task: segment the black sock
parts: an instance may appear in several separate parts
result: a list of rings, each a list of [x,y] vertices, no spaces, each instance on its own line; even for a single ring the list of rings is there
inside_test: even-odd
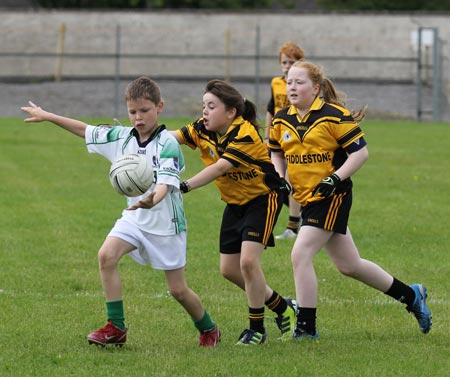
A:
[[[300,307],[299,312],[297,316],[297,328],[298,328],[306,332],[311,335],[314,335],[316,332],[316,313],[317,309],[315,308],[310,308]]]
[[[298,230],[300,221],[300,217],[293,216],[289,216],[288,225],[287,224],[287,229],[289,229],[295,232],[296,233],[298,233]]]
[[[411,306],[415,299],[415,294],[411,287],[398,280],[394,277],[393,283],[389,289],[384,294],[391,296],[396,300],[409,306]]]
[[[271,297],[265,303],[265,304],[268,308],[274,312],[279,315],[284,313],[285,312],[287,308],[287,304],[285,299],[279,295],[276,291],[273,291],[273,293]]]
[[[265,333],[264,322],[264,307],[260,308],[250,308],[249,306],[249,313],[250,329],[263,334]]]

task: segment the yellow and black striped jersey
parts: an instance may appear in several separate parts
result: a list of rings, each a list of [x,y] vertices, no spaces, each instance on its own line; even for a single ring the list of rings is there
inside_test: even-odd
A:
[[[320,98],[316,98],[311,107],[310,111],[301,119],[294,105],[280,111],[273,120],[270,132],[269,147],[273,152],[282,152],[286,161],[289,178],[294,190],[293,197],[303,206],[313,201],[321,200],[321,197],[312,197],[311,192],[322,179],[330,175],[341,166],[347,158],[347,152],[353,152],[365,146],[364,134],[347,109],[336,105],[323,102]],[[351,188],[351,181],[349,177],[341,183],[341,190]]]
[[[221,136],[217,133],[206,129],[201,118],[177,131],[182,142],[193,149],[200,148],[201,158],[206,166],[213,164],[220,158],[224,158],[234,166],[222,176],[216,179],[215,182],[221,193],[222,200],[229,204],[242,205],[257,197],[279,189],[282,185],[281,178],[275,170],[261,137],[253,125],[239,116],[234,121],[228,129],[226,134]]]
[[[271,98],[269,102],[267,107],[267,111],[273,116],[280,110],[289,106],[290,105],[287,94],[286,87],[287,83],[284,77],[274,77],[271,82]]]

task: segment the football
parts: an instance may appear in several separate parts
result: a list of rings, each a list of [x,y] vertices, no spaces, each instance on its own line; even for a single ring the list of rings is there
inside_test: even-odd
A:
[[[120,158],[112,164],[109,173],[110,182],[116,191],[123,196],[134,197],[144,194],[149,189],[153,182],[154,176],[153,168],[145,156],[136,154],[129,154]]]

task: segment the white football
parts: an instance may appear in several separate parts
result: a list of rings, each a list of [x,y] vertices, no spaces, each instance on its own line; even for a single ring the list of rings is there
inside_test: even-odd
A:
[[[151,164],[144,155],[130,154],[120,158],[111,165],[109,175],[110,181],[113,187],[119,194],[130,197],[135,197],[144,194],[149,189],[153,182],[154,178],[154,172]]]

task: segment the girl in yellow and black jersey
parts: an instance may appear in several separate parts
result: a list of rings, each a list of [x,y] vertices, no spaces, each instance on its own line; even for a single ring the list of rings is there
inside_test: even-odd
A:
[[[271,127],[269,144],[272,160],[281,177],[287,169],[294,192],[293,196],[302,206],[302,220],[300,229],[291,253],[296,291],[296,297],[299,307],[296,328],[293,335],[293,339],[315,339],[319,336],[316,327],[316,316],[318,283],[313,264],[314,258],[323,247],[340,272],[382,292],[407,305],[406,309],[414,314],[423,333],[428,333],[431,328],[431,314],[426,305],[427,292],[425,286],[421,284],[406,285],[372,262],[361,258],[347,225],[352,201],[352,184],[350,178],[367,160],[368,152],[364,135],[358,123],[364,116],[364,110],[352,113],[344,107],[342,96],[338,95],[332,82],[324,76],[321,67],[306,61],[300,61],[293,64],[288,73],[287,80],[287,93],[291,106],[279,112],[274,119]]]
[[[178,135],[183,143],[194,149],[199,148],[201,152],[201,158],[206,166],[213,165],[223,158],[223,163],[226,167],[223,173],[214,180],[221,193],[222,200],[229,204],[243,205],[263,194],[268,194],[273,191],[277,191],[283,184],[273,165],[256,127],[249,121],[244,119],[241,114],[231,121],[223,133],[211,130],[210,119],[203,117],[178,131]],[[249,106],[250,101],[244,101]],[[189,180],[191,186],[193,181]]]
[[[363,148],[366,144],[363,131],[348,110],[339,105],[325,102],[317,96],[313,100],[307,113],[302,117],[299,113],[296,106],[292,105],[279,112],[274,120],[271,135],[270,145],[272,152],[276,153],[282,150],[289,174],[291,184],[295,189],[292,195],[303,207],[312,202],[323,199],[321,197],[312,195],[313,190],[323,177],[331,176],[347,160],[347,154]],[[337,185],[338,192],[350,188],[352,180],[348,177]]]
[[[246,291],[249,310],[249,329],[244,330],[239,338],[238,345],[253,345],[265,343],[267,338],[264,326],[264,309],[265,305],[277,314],[276,320],[283,336],[290,338],[295,324],[295,302],[283,298],[267,285],[260,263],[260,259],[266,246],[274,246],[274,242],[272,232],[282,206],[282,190],[289,190],[287,183],[276,172],[263,141],[259,134],[256,119],[256,109],[253,103],[247,100],[231,85],[221,80],[212,80],[207,84],[203,98],[203,117],[173,133],[179,143],[185,144],[194,149],[199,148],[201,157],[206,167],[197,174],[183,182],[180,186],[181,192],[188,192],[214,181],[219,189],[223,200],[227,204],[224,210],[220,233],[220,270],[223,276],[242,289]]]

